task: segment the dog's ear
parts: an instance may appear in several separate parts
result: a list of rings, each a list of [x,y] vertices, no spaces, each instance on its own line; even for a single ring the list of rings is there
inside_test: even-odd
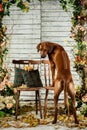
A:
[[[37,48],[38,53],[40,48],[41,43],[39,43],[36,48]]]
[[[49,54],[53,51],[54,47],[52,46],[48,46],[48,52]]]

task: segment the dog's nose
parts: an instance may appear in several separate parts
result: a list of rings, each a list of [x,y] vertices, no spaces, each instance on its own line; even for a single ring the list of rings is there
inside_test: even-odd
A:
[[[45,55],[41,55],[41,58],[45,58],[46,56]]]

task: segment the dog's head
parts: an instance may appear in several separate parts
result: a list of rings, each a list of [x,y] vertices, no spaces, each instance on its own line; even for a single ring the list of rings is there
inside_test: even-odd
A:
[[[40,51],[41,58],[45,58],[46,56],[52,52],[53,48],[53,46],[49,46],[51,45],[47,42],[41,42],[43,43],[39,43],[37,46],[37,49],[39,53]]]

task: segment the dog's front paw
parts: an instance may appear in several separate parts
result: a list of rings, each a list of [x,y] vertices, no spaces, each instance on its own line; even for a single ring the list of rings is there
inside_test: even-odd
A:
[[[56,124],[57,120],[53,120],[52,123],[52,124]]]

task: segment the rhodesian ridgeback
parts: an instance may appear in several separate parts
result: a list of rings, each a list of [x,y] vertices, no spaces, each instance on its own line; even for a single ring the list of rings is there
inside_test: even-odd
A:
[[[65,107],[67,107],[68,109],[68,116],[70,116],[69,107],[68,96],[69,95],[71,97],[73,110],[73,115],[75,120],[75,124],[76,122],[78,125],[77,115],[76,117],[75,101],[76,103],[75,98],[75,90],[74,83],[72,77],[72,75],[70,69],[70,61],[68,55],[65,50],[62,46],[56,43],[48,42],[42,42],[37,45],[38,52],[39,50],[41,57],[41,58],[45,58],[48,54],[48,57],[50,62],[52,74],[52,86],[55,87],[54,90],[54,104],[55,110],[54,119],[52,123],[56,123],[57,121],[57,115],[58,109],[57,104],[60,93],[64,90],[64,99]],[[56,74],[56,78],[55,75],[55,69],[57,73]]]

